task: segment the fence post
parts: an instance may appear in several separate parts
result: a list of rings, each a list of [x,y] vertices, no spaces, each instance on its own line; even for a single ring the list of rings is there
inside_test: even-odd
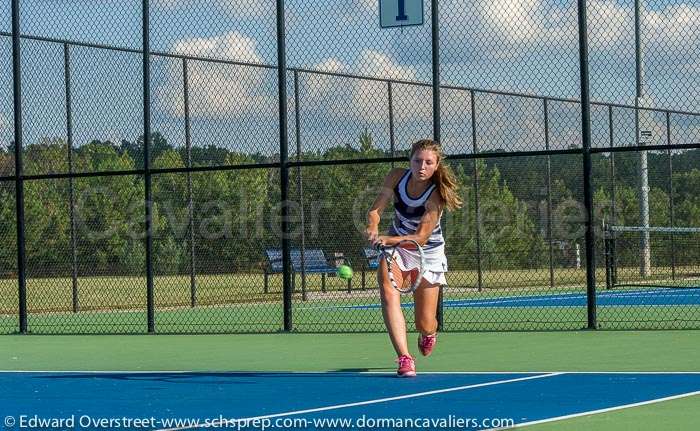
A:
[[[675,227],[675,206],[674,193],[673,170],[673,155],[670,149],[668,151],[667,149],[669,169],[669,197],[670,223],[671,227]],[[675,280],[676,276],[676,257],[675,236],[671,234],[671,258],[672,280]],[[667,145],[671,145],[670,116],[670,112],[666,112]]]
[[[554,288],[554,258],[553,251],[552,218],[552,211],[551,178],[551,155],[547,153],[547,183],[546,187],[547,197],[547,235],[549,247],[549,264],[550,288]],[[544,110],[545,143],[546,151],[550,151],[549,126],[548,98],[543,98]]]
[[[147,306],[147,319],[148,333],[155,333],[154,297],[152,244],[153,240],[152,221],[152,181],[150,169],[150,149],[151,129],[150,106],[151,101],[150,94],[150,47],[149,30],[150,26],[149,21],[149,0],[142,0],[143,62],[143,105],[144,137],[143,141],[144,149],[144,161],[145,203],[146,256]]]
[[[432,31],[432,88],[433,98],[432,102],[433,120],[433,139],[438,142],[441,142],[441,114],[440,97],[441,93],[440,84],[440,60],[439,27],[439,13],[438,0],[431,0],[432,19],[431,23]],[[437,311],[436,316],[438,324],[438,330],[443,330],[444,325],[443,316],[443,289],[440,285]],[[443,226],[443,235],[447,235]],[[392,141],[392,149],[393,147],[393,139]]]
[[[481,291],[483,287],[482,268],[481,263],[481,223],[480,202],[479,183],[478,158],[473,159],[474,173],[473,183],[474,187],[475,211],[476,246],[477,268],[477,287],[478,291]],[[475,106],[475,90],[470,90],[471,117],[473,154],[476,156],[479,152],[478,147],[476,119]]]
[[[24,200],[22,150],[23,145],[22,138],[21,68],[20,41],[20,9],[19,0],[12,0],[12,31],[13,73],[13,94],[15,153],[16,220],[17,242],[17,259],[19,307],[19,331],[22,335],[27,333],[27,307],[26,274],[24,207]]]
[[[302,263],[301,268],[302,296],[303,301],[307,301],[305,263],[305,229],[304,216],[303,183],[302,167],[298,164],[297,169],[297,190],[299,198],[300,208],[301,232],[300,257]],[[299,92],[298,71],[294,70],[293,74],[294,80],[295,120],[295,133],[297,153],[297,162],[301,162],[301,150],[300,117],[300,101]]]
[[[290,252],[289,223],[288,219],[289,171],[288,148],[288,129],[286,77],[285,14],[284,0],[276,0],[277,48],[278,92],[280,143],[280,159],[281,213],[282,253],[283,267],[283,316],[284,332],[293,330],[292,311],[292,296]]]
[[[597,329],[595,271],[595,257],[593,221],[594,212],[593,203],[592,176],[591,132],[590,117],[590,90],[589,86],[588,41],[586,5],[586,0],[578,0],[579,51],[580,71],[582,134],[583,147],[582,151],[583,159],[584,205],[586,210],[585,225],[586,255],[587,313],[587,325],[589,329]]]
[[[79,294],[77,274],[77,254],[76,233],[75,212],[74,189],[74,179],[71,175],[69,178],[69,208],[71,263],[72,293],[72,308],[74,313],[79,312]],[[70,61],[70,47],[68,43],[64,43],[64,80],[65,86],[66,120],[67,145],[68,155],[68,169],[70,174],[74,174],[73,161],[73,141],[72,118],[72,103],[71,84]]]
[[[390,149],[390,154],[392,158],[395,157],[395,136],[394,123],[393,100],[393,93],[392,82],[388,81],[387,85],[388,89],[388,98],[389,120],[389,127]],[[395,163],[392,159],[391,164],[392,169]]]
[[[615,152],[611,152],[610,155],[611,195],[611,223],[615,224],[617,223],[616,196],[616,180],[615,157]],[[612,106],[608,104],[609,138],[609,147],[614,149],[613,117],[612,110]]]
[[[195,257],[194,213],[193,199],[192,174],[190,170],[187,171],[188,205],[189,254],[190,266],[190,301],[191,307],[195,307],[197,300]],[[185,127],[186,164],[188,168],[192,168],[191,139],[191,124],[189,100],[189,64],[187,58],[183,58],[182,62],[183,72],[183,84]]]

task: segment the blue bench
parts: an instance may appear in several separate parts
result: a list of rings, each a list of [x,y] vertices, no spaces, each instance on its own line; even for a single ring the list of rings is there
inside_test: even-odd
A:
[[[326,292],[326,274],[336,275],[338,262],[350,265],[349,261],[342,255],[333,257],[333,263],[327,259],[322,249],[303,249],[303,267],[302,264],[302,250],[294,248],[290,250],[290,257],[292,273],[292,290],[296,291],[295,280],[295,273],[302,273],[302,294],[306,295],[305,274],[321,274],[322,278],[322,284],[321,288],[322,292]],[[268,263],[264,273],[264,293],[269,293],[268,282],[269,275],[283,272],[282,249],[267,249],[265,251]],[[350,278],[347,281],[347,291],[350,292],[352,287]]]
[[[380,252],[373,248],[364,248],[362,251],[363,256],[365,261],[364,262],[362,273],[362,287],[363,291],[366,287],[365,276],[365,271],[376,271],[379,266],[379,258]]]

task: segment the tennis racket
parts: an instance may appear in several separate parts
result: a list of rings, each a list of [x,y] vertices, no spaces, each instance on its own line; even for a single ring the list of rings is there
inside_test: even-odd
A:
[[[377,245],[376,247],[386,261],[387,265],[388,276],[393,288],[400,292],[405,294],[415,292],[419,286],[426,271],[426,266],[424,253],[422,248],[416,241],[410,240],[403,240],[393,246],[387,246]],[[417,269],[417,275],[414,281],[411,283],[410,277],[405,277],[400,287],[394,278],[393,267],[398,252],[398,248],[403,248],[417,251],[418,258],[415,267],[410,269]]]

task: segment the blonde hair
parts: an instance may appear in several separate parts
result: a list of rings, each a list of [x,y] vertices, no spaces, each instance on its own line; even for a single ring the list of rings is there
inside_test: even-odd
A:
[[[412,146],[410,156],[412,158],[416,152],[423,150],[433,151],[437,156],[437,160],[438,166],[432,178],[433,183],[435,184],[440,196],[445,203],[447,210],[454,210],[462,206],[463,202],[458,193],[459,185],[455,176],[451,169],[443,163],[444,155],[440,144],[436,141],[425,139],[415,142]]]

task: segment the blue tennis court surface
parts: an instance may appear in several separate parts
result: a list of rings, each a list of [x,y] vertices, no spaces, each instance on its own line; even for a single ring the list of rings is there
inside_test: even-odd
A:
[[[596,297],[598,306],[665,306],[688,305],[700,305],[700,288],[660,288],[658,289],[599,291]],[[475,299],[445,300],[444,307],[465,308],[499,308],[522,307],[586,307],[586,292],[579,293],[566,293],[479,298]],[[380,308],[381,304],[365,304],[351,306],[325,307],[326,308],[359,309]],[[403,307],[412,307],[413,303],[404,303]]]
[[[5,419],[5,429],[20,429],[20,421],[64,420],[65,429],[106,429],[125,428],[128,423],[135,429],[204,429],[203,423],[224,429],[341,429],[375,424],[374,429],[395,429],[414,421],[435,421],[430,429],[441,428],[440,424],[452,425],[451,429],[484,429],[498,426],[546,421],[700,394],[700,373],[422,373],[414,379],[398,379],[391,373],[353,373],[349,372],[305,373],[77,372],[0,372],[0,412]],[[134,426],[136,420],[145,427]]]

